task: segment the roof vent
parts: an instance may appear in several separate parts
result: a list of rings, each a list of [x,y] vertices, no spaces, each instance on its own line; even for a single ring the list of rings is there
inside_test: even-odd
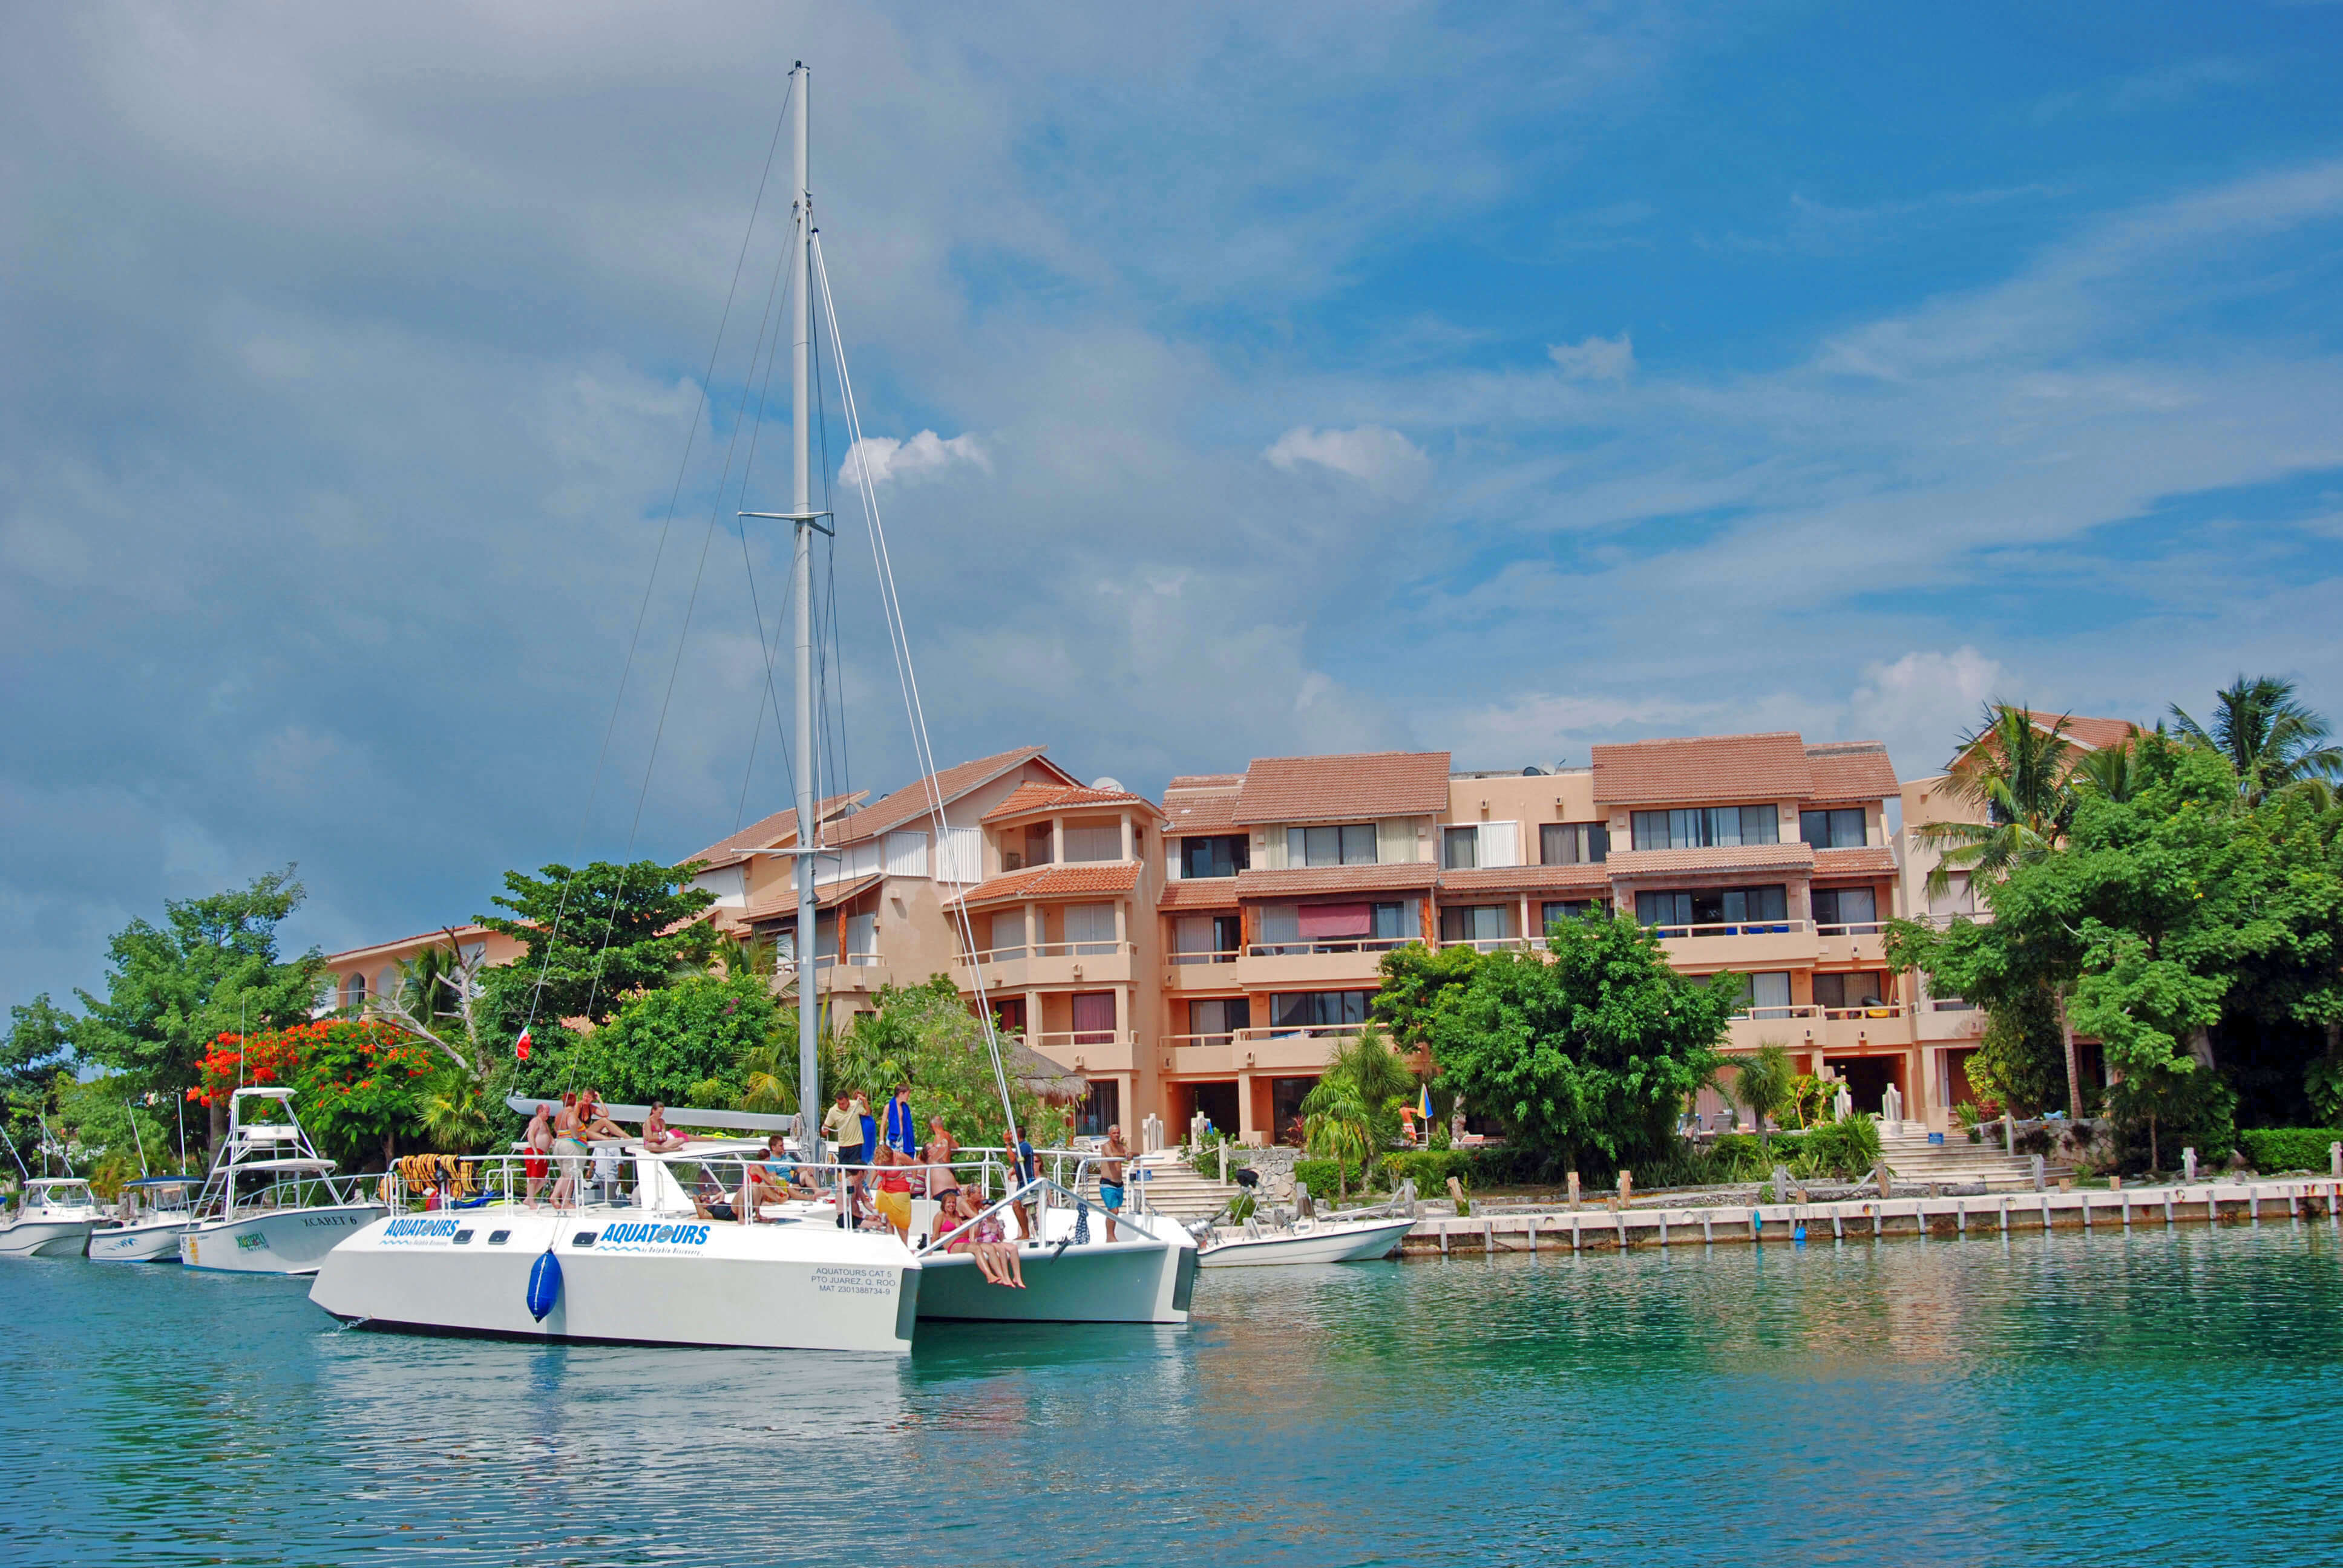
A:
[[[1124,787],[1121,781],[1111,777],[1101,777],[1093,780],[1089,787],[1095,790],[1118,793],[1124,792]]]
[[[1522,777],[1544,777],[1545,771],[1535,766],[1524,766],[1522,769]]]

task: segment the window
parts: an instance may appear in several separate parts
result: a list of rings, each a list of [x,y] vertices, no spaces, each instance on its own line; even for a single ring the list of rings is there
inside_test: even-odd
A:
[[[1024,864],[1027,868],[1052,863],[1053,845],[1051,829],[1048,823],[1028,825],[1025,833]]]
[[[1591,864],[1606,862],[1609,849],[1609,829],[1604,822],[1544,824],[1540,826],[1540,863],[1547,865]]]
[[[1542,905],[1541,920],[1543,927],[1550,930],[1554,924],[1562,921],[1581,919],[1597,910],[1607,911],[1607,905],[1601,900],[1547,901]]]
[[[1443,831],[1443,868],[1453,869],[1511,867],[1519,864],[1517,824],[1510,820],[1447,828]]]
[[[1779,841],[1779,811],[1772,805],[1637,811],[1632,814],[1634,848],[1638,850],[1772,844]]]
[[[1366,1020],[1368,1002],[1373,993],[1365,990],[1298,993],[1273,993],[1272,997],[1272,1025],[1280,1029],[1336,1027],[1362,1024]]]
[[[1111,1044],[1117,1024],[1116,1010],[1117,997],[1113,990],[1087,993],[1074,992],[1071,999],[1073,1044]]]
[[[1181,916],[1174,923],[1173,962],[1175,966],[1232,961],[1241,940],[1239,917],[1232,915]]]
[[[1116,906],[1111,903],[1069,905],[1063,911],[1065,940],[1073,957],[1111,954],[1117,950]]]
[[[1272,951],[1279,950],[1281,945],[1300,943],[1298,906],[1291,904],[1261,906],[1259,917],[1259,942]]]
[[[1786,971],[1771,971],[1745,975],[1742,979],[1743,1012],[1756,1018],[1786,1018],[1791,1014],[1790,974]]]
[[[1858,971],[1848,973],[1817,973],[1814,978],[1815,1004],[1828,1009],[1852,1009],[1879,1007],[1887,990],[1885,973],[1877,971]]]
[[[1189,1005],[1189,1032],[1197,1036],[1218,1037],[1223,1041],[1235,1031],[1251,1027],[1250,999],[1246,997],[1192,1000]]]
[[[1380,902],[1373,905],[1373,936],[1379,940],[1400,941],[1413,940],[1420,936],[1417,904],[1413,901]]]
[[[1781,922],[1786,920],[1786,888],[1781,884],[1757,887],[1637,893],[1637,919],[1643,925],[1672,928],[1738,925],[1744,922]],[[1704,932],[1708,934],[1735,934],[1729,932]]]
[[[1022,910],[995,913],[991,918],[990,935],[990,947],[995,960],[1023,958],[1026,936],[1024,914]]]
[[[1513,937],[1514,910],[1513,905],[1492,905],[1443,908],[1441,911],[1441,940],[1444,942],[1493,941]]]
[[[1249,839],[1243,835],[1187,837],[1182,840],[1181,858],[1182,876],[1186,879],[1230,877],[1249,869]]]
[[[928,835],[922,831],[895,831],[886,834],[884,840],[885,865],[888,875],[923,878],[929,876],[928,857]]]
[[[367,999],[367,981],[363,973],[352,973],[345,982],[343,995],[343,1006],[353,1010],[363,1007]]]
[[[1863,847],[1866,842],[1866,813],[1862,808],[1851,809],[1809,809],[1800,811],[1800,834],[1804,842],[1816,849]]]
[[[1116,861],[1121,859],[1121,833],[1120,824],[1066,826],[1062,836],[1067,863]]]
[[[1288,865],[1296,868],[1316,868],[1352,865],[1374,865],[1377,861],[1375,825],[1372,822],[1334,826],[1288,829]]]
[[[1814,918],[1818,925],[1860,925],[1875,923],[1877,920],[1875,892],[1870,887],[1835,889],[1815,889],[1812,893]]]
[[[849,916],[846,921],[846,951],[850,964],[858,959],[868,960],[875,957],[877,950],[876,936],[878,920],[875,913]]]
[[[1103,1136],[1108,1129],[1120,1124],[1119,1093],[1121,1085],[1113,1080],[1094,1080],[1090,1082],[1085,1099],[1079,1113],[1079,1132],[1084,1136]]]

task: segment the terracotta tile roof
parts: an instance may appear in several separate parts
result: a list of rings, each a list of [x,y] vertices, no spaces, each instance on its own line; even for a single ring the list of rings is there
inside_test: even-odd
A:
[[[1606,889],[1610,880],[1609,867],[1602,863],[1442,870],[1437,884],[1443,896],[1451,892],[1526,891],[1578,891]]]
[[[754,822],[689,859],[705,861],[709,869],[729,866],[750,858],[745,851],[782,846],[796,839],[796,810],[791,807]],[[868,790],[831,796],[818,806],[818,819],[825,822],[868,799]]]
[[[968,907],[1001,902],[1128,894],[1136,888],[1140,867],[1134,863],[1074,864],[1031,868],[998,876],[963,892],[958,901]]]
[[[1333,893],[1430,889],[1439,879],[1438,867],[1427,862],[1292,869],[1240,871],[1234,879],[1239,898],[1258,899]]]
[[[883,879],[881,875],[874,874],[818,887],[816,890],[816,910],[831,910],[856,898],[876,887]],[[794,888],[782,888],[769,899],[751,904],[738,912],[737,919],[743,921],[765,920],[793,915],[798,908]]]
[[[1226,834],[1238,829],[1233,814],[1244,779],[1242,774],[1175,777],[1165,788],[1163,808],[1169,825],[1165,831],[1176,834]]]
[[[2141,732],[2141,727],[2130,720],[2066,715],[2067,720],[2064,734],[2066,739],[2087,750],[2098,750],[2123,744]],[[2046,729],[2057,721],[2056,715],[2036,715],[2036,725]]]
[[[1893,849],[1884,846],[1820,849],[1814,851],[1814,877],[1818,880],[1826,877],[1860,876],[1866,877],[1893,876],[1897,870]]]
[[[1157,817],[1162,816],[1151,800],[1128,791],[1099,789],[1082,786],[1061,786],[1029,780],[1019,785],[997,806],[980,819],[987,823],[1006,820],[1034,812],[1054,811],[1081,807],[1138,807]]]
[[[1355,820],[1439,814],[1449,807],[1449,752],[1395,752],[1253,759],[1246,775],[1232,819],[1240,824]]]
[[[1813,779],[1811,802],[1838,804],[1885,799],[1898,796],[1900,787],[1884,742],[1859,741],[1808,745],[1805,749]]]
[[[929,816],[932,799],[925,780],[916,780],[841,822],[840,843],[860,842]],[[1046,759],[1044,747],[1020,748],[940,770],[934,777],[937,790],[947,807],[957,799],[1029,762],[1037,761],[1057,772],[1067,786],[1079,782]]]
[[[1238,906],[1239,895],[1236,878],[1232,877],[1178,879],[1166,882],[1159,900],[1158,910],[1233,910]]]
[[[370,944],[325,956],[325,963],[329,967],[366,960],[377,954],[421,944],[444,943],[450,932],[461,942],[496,935],[487,928],[473,923],[432,930],[402,939]]]
[[[1795,731],[1664,739],[1593,747],[1594,798],[1608,804],[1687,805],[1805,799],[1812,793],[1813,777],[1805,745]]]
[[[1614,849],[1605,866],[1613,876],[1624,878],[1647,874],[1713,871],[1729,873],[1757,869],[1807,870],[1815,865],[1815,851],[1803,842],[1780,844],[1636,851]]]

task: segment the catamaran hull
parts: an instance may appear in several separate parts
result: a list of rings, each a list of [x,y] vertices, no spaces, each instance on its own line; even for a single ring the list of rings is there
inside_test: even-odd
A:
[[[407,1216],[374,1225],[336,1248],[318,1273],[310,1299],[337,1319],[369,1329],[527,1340],[908,1353],[922,1286],[922,1265],[892,1238],[855,1234],[816,1224],[744,1227],[623,1210],[555,1216],[496,1210]],[[559,1267],[559,1292],[541,1322],[532,1315],[528,1299],[531,1269],[549,1247]]]
[[[93,1261],[106,1262],[178,1261],[180,1257],[179,1238],[188,1226],[185,1220],[120,1226],[102,1226],[90,1231],[85,1255]]]
[[[387,1209],[378,1202],[272,1211],[191,1225],[179,1235],[180,1260],[189,1268],[276,1275],[315,1274],[337,1244],[385,1216]]]
[[[1413,1219],[1400,1218],[1364,1224],[1327,1225],[1309,1232],[1235,1239],[1204,1249],[1198,1259],[1202,1267],[1232,1267],[1336,1263],[1383,1258],[1396,1249],[1413,1223]]]
[[[1061,1250],[1052,1243],[1020,1249],[1023,1290],[987,1283],[971,1256],[952,1252],[929,1257],[918,1310],[920,1320],[1054,1322],[1186,1323],[1198,1251],[1182,1241],[1121,1242],[1111,1245],[1098,1242]]]
[[[94,1219],[59,1221],[32,1221],[0,1226],[0,1257],[65,1257],[79,1255],[96,1222]]]

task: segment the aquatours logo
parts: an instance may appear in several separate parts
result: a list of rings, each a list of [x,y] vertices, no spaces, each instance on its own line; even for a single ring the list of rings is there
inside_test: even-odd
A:
[[[597,1240],[597,1249],[664,1245],[698,1246],[705,1244],[711,1229],[706,1224],[628,1222],[607,1226]]]
[[[384,1232],[384,1240],[434,1240],[452,1237],[459,1228],[459,1221],[450,1219],[409,1217],[393,1220]]]

